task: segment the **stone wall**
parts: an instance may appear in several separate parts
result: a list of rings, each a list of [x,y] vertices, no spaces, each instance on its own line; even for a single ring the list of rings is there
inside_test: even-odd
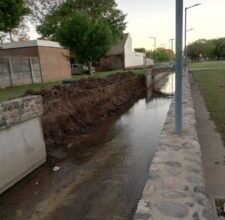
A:
[[[173,99],[164,128],[161,134],[161,140],[149,171],[149,177],[146,183],[142,198],[139,203],[134,219],[137,220],[173,220],[177,219],[188,220],[209,220],[213,219],[206,193],[204,179],[201,157],[201,152],[196,129],[195,111],[194,111],[190,88],[190,84],[186,73],[183,77],[183,131],[182,136],[177,136],[175,133],[175,104]]]
[[[27,57],[9,57],[11,58],[5,57],[0,57],[0,88],[3,88],[13,86],[35,83],[40,83],[41,81],[41,77],[39,59],[36,57],[29,58]]]
[[[0,173],[0,194],[4,191],[46,161],[46,152],[41,123],[40,117],[43,112],[42,100],[41,96],[27,96],[29,97],[20,98],[10,101],[4,102],[0,104]]]

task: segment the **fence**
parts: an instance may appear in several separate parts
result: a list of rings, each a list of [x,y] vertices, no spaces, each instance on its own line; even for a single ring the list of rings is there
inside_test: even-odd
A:
[[[35,57],[0,57],[0,88],[10,87],[27,84],[35,83],[39,83],[42,81],[41,78],[41,74],[40,67],[39,58]]]

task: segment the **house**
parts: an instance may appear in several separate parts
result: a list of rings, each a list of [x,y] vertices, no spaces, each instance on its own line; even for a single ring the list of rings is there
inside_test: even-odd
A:
[[[31,59],[35,61],[35,65],[39,64],[40,74],[40,82],[58,81],[71,78],[71,72],[70,63],[68,59],[69,51],[61,47],[57,42],[41,40],[30,40],[32,41],[18,42],[0,44],[0,55],[1,61],[8,58],[8,57],[12,58],[16,58],[17,61],[13,63],[13,73],[15,78],[19,78],[19,74],[22,74],[21,68],[26,69],[28,68],[24,65],[27,62],[25,58]],[[0,69],[0,77],[1,79],[3,74]],[[19,69],[17,74],[16,76],[14,71],[18,71],[16,70]],[[24,60],[23,67],[21,63],[23,59]],[[20,84],[24,84],[21,82],[20,80]],[[26,85],[28,81],[24,83]],[[5,64],[0,63],[4,66]]]
[[[107,53],[105,57],[101,58],[99,62],[95,67],[98,70],[105,70],[126,69],[139,67],[142,67],[146,65],[151,65],[152,61],[150,59],[146,59],[145,53],[141,53],[133,51],[132,46],[132,39],[130,33],[125,33],[127,34],[123,34],[123,35],[116,45],[112,47],[112,49]]]

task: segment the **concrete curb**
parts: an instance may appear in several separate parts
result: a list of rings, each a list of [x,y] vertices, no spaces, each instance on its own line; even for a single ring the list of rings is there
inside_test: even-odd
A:
[[[137,220],[173,220],[177,219],[190,220],[213,220],[211,209],[206,194],[204,176],[203,172],[200,147],[196,129],[196,121],[188,74],[183,75],[183,132],[182,136],[177,136],[175,133],[175,104],[173,99],[161,136],[161,140],[150,168],[149,175],[144,191],[143,196],[139,203],[134,219]]]

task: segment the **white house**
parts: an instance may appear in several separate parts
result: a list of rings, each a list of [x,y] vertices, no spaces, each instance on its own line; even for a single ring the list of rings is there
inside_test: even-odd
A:
[[[132,40],[131,35],[127,33],[122,36],[122,37],[114,47],[109,51],[105,57],[101,59],[98,66],[96,66],[96,69],[101,70],[125,69],[126,69],[138,67],[142,67],[148,65],[152,65],[153,63],[152,59],[147,59],[144,53],[141,53],[133,51],[132,44]]]

